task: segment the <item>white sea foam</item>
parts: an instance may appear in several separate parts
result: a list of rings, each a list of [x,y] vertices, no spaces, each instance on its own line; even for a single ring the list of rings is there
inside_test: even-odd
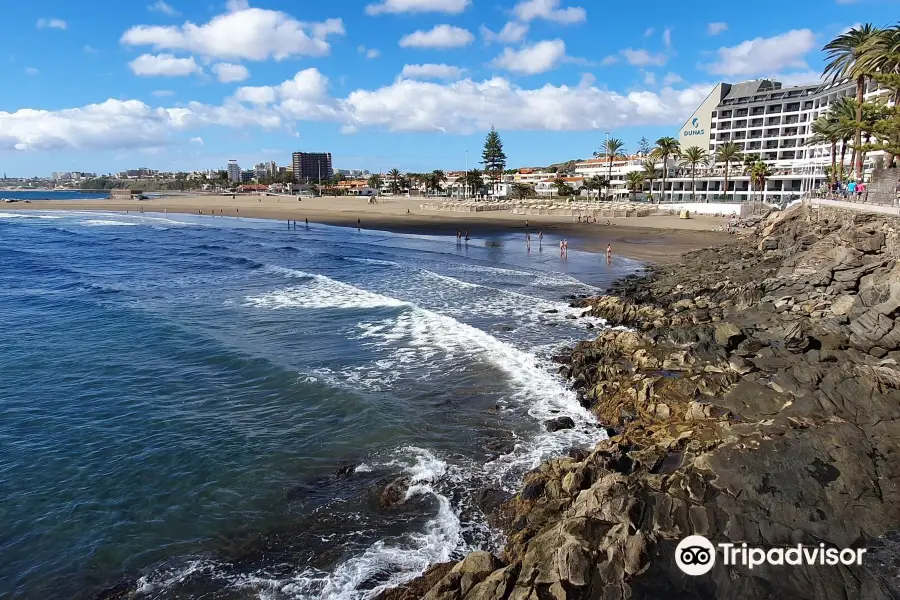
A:
[[[63,217],[56,215],[25,214],[23,213],[6,213],[0,212],[0,218],[7,219],[60,219]]]
[[[399,263],[392,261],[376,259],[365,258],[359,257],[345,257],[345,260],[364,264],[369,264],[383,266],[399,266]]]
[[[139,223],[102,219],[90,219],[80,222],[81,225],[97,227],[112,226],[137,226]]]
[[[312,279],[311,284],[278,290],[261,295],[246,298],[246,304],[260,308],[278,309],[289,308],[320,309],[336,309],[398,307],[407,304],[402,301],[362,289],[352,285],[343,283],[325,276],[274,266],[269,266],[267,270],[290,277]]]

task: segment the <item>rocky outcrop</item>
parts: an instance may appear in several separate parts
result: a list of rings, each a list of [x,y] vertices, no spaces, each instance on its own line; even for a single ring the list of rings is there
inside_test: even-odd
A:
[[[590,314],[631,329],[608,330],[574,348],[560,367],[582,401],[613,434],[586,455],[551,460],[525,476],[521,493],[501,504],[494,516],[505,527],[508,541],[496,565],[480,554],[469,580],[451,572],[425,594],[429,600],[555,600],[685,598],[731,599],[798,598],[884,599],[896,597],[900,532],[900,345],[900,268],[895,259],[900,222],[858,215],[820,212],[801,206],[761,221],[755,233],[731,246],[692,253],[680,265],[651,270],[650,276],[625,278],[605,297],[578,301]],[[772,547],[795,545],[871,548],[873,557],[861,566],[716,566],[705,576],[687,577],[674,562],[674,545],[691,533],[714,541]]]

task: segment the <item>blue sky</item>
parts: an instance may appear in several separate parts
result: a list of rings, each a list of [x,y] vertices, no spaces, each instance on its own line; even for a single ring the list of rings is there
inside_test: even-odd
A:
[[[16,177],[68,170],[107,172],[142,166],[166,170],[220,168],[232,157],[246,166],[269,159],[287,165],[292,150],[332,151],[336,167],[405,170],[457,169],[476,163],[486,129],[495,124],[504,139],[511,166],[539,165],[591,155],[609,131],[633,150],[639,138],[673,134],[716,82],[777,76],[787,84],[814,81],[822,65],[821,46],[842,30],[861,22],[889,23],[900,7],[898,0],[798,0],[792,3],[758,0],[752,6],[702,0],[688,4],[659,0],[614,3],[583,0],[369,0],[330,2],[294,1],[94,0],[87,5],[58,0],[7,4],[0,24],[6,85],[0,100],[0,171]]]

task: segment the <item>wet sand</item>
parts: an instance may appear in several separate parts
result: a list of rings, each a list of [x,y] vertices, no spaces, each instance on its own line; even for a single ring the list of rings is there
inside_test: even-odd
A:
[[[244,195],[230,196],[185,194],[156,197],[146,200],[50,200],[0,205],[0,210],[80,210],[122,212],[144,211],[158,213],[169,212],[176,213],[303,221],[332,225],[356,227],[358,219],[362,228],[414,234],[450,235],[467,230],[471,238],[520,232],[524,236],[526,225],[533,234],[543,230],[545,237],[567,237],[571,248],[602,253],[610,243],[614,253],[645,262],[662,263],[674,261],[685,252],[732,241],[736,236],[713,230],[727,223],[728,219],[702,216],[686,220],[673,216],[617,218],[595,224],[572,222],[572,217],[512,215],[507,211],[464,213],[421,210],[420,204],[430,200],[418,198],[380,198],[378,204],[368,204],[366,198],[340,197],[305,198],[298,202],[297,197]]]

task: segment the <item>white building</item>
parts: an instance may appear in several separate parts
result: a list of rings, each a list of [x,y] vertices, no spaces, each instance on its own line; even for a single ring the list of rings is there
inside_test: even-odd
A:
[[[734,84],[720,83],[682,126],[677,137],[683,149],[694,145],[706,149],[713,158],[718,147],[734,141],[745,154],[757,154],[769,167],[772,174],[766,181],[764,190],[751,190],[749,175],[743,173],[743,164],[730,165],[728,200],[744,201],[757,198],[769,202],[785,202],[795,199],[805,192],[816,189],[828,179],[824,169],[831,164],[831,144],[809,145],[812,122],[824,115],[838,98],[856,95],[855,82],[821,83],[784,88],[776,81],[761,79]],[[696,201],[724,200],[724,164],[718,163],[706,168],[698,167],[696,175]],[[677,202],[689,201],[693,198],[690,169],[681,165],[672,172],[666,184],[665,199]],[[866,158],[866,170],[870,171],[879,152],[870,152]],[[865,95],[869,98],[886,92],[871,84]],[[851,154],[849,150],[845,157],[844,173],[852,173]],[[654,182],[654,194],[657,199],[663,192],[661,180]]]
[[[235,183],[241,183],[242,179],[241,174],[242,172],[240,167],[236,160],[229,160],[226,170],[228,174],[228,178],[229,182]]]

